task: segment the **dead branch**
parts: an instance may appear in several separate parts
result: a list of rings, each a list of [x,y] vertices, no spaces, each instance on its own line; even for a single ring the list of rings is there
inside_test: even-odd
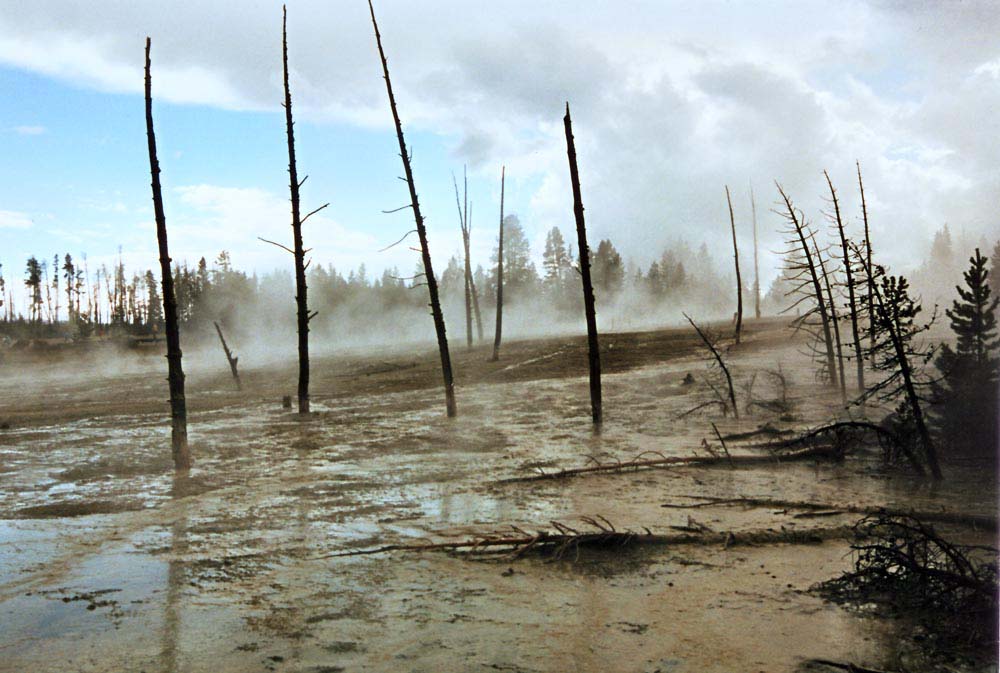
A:
[[[711,341],[696,323],[684,312],[684,316],[696,331],[705,345],[710,351],[724,373],[727,382],[730,402],[732,406],[734,416],[738,421],[739,415],[734,391],[733,382],[729,370],[719,352]]]

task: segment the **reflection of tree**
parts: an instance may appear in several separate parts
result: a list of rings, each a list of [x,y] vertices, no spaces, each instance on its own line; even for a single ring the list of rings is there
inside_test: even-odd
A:
[[[186,581],[185,556],[188,549],[187,528],[187,505],[183,495],[185,486],[189,478],[186,473],[176,473],[173,478],[171,496],[177,506],[171,528],[170,555],[168,565],[161,653],[162,669],[165,673],[176,673],[178,669],[178,657],[181,626],[182,608],[181,604],[183,588]]]

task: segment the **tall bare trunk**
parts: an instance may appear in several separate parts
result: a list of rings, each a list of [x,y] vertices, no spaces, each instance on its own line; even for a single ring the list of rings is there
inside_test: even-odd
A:
[[[585,309],[588,332],[588,345],[592,415],[594,424],[598,425],[602,424],[602,399],[599,343],[596,319],[594,293],[591,279],[589,251],[586,234],[584,215],[574,139],[568,102],[564,122],[569,166],[574,202],[574,210],[578,239],[580,271],[582,279]]]
[[[856,162],[863,217],[864,231],[865,256],[868,269],[872,269],[872,249],[870,236],[869,223],[860,164],[860,161]],[[866,278],[867,300],[867,312],[870,325],[874,320],[874,296],[873,279],[869,273]],[[872,351],[874,349],[875,341],[874,330],[870,330]]]
[[[829,275],[825,266],[825,262],[815,240],[814,234],[812,238],[816,257],[825,286],[827,294],[831,325],[834,332],[838,368],[836,374],[836,379],[839,384],[842,400],[846,403],[846,389],[843,350],[836,307]]]
[[[504,240],[504,199],[505,177],[505,166],[502,167],[501,184],[500,217],[498,254],[497,271],[497,286],[496,309],[495,332],[492,360],[495,361],[499,359],[499,352],[501,343],[502,329],[503,299],[503,262]]]
[[[182,366],[182,355],[180,344],[177,312],[160,180],[152,112],[150,47],[152,41],[147,37],[145,51],[145,102],[148,149],[150,164],[152,196],[153,200],[161,271],[162,296],[167,347],[168,376],[171,410],[171,431],[173,460],[176,470],[188,470],[192,463],[188,444],[184,382],[185,378]]]
[[[856,373],[858,390],[863,392],[865,388],[863,359],[858,320],[857,299],[855,291],[855,281],[850,256],[849,246],[839,207],[839,201],[828,173],[824,172],[829,187],[834,208],[835,221],[842,246],[843,262],[846,278],[852,334],[856,363]]]
[[[735,223],[730,193],[727,185],[725,189],[730,218],[734,253],[734,262],[737,285],[737,310],[735,334],[735,343],[739,344],[741,339],[743,308],[743,295],[741,274],[739,262],[739,253],[737,243],[735,228]]]
[[[756,207],[754,194],[751,185],[750,192],[750,196],[752,212],[753,239],[754,251],[754,284],[753,288],[755,307],[755,319],[761,319],[761,299],[759,269],[759,254],[757,226]]]
[[[781,187],[777,185],[779,192],[783,199],[800,244],[809,272],[823,331],[828,371],[831,378],[831,383],[837,383],[837,369],[835,359],[833,342],[826,305],[816,266],[811,253],[806,239],[805,226],[800,220],[790,200]]]
[[[469,212],[467,194],[467,179],[463,170],[463,177],[465,201],[465,208],[459,194],[457,184],[453,174],[453,180],[463,240],[466,312],[467,336],[468,348],[472,347],[471,322],[472,312],[475,316],[478,340],[483,341],[483,330],[477,290],[475,284],[471,266],[470,244],[471,238],[471,216]]]
[[[289,80],[287,37],[287,9],[283,6],[282,55],[283,70],[284,102],[289,164],[291,210],[295,267],[299,369],[298,392],[298,409],[300,414],[308,414],[310,410],[309,385],[310,374],[309,361],[309,325],[310,317],[307,300],[307,291],[300,205],[300,183],[297,177],[294,136],[294,127]]]
[[[396,129],[400,153],[404,168],[405,180],[408,186],[418,235],[421,245],[422,258],[439,349],[445,390],[447,415],[453,418],[457,413],[452,370],[444,320],[439,298],[437,283],[433,270],[424,221],[421,213],[409,156],[392,88],[387,62],[381,40],[372,2],[369,0],[370,13],[384,75],[391,111]]]

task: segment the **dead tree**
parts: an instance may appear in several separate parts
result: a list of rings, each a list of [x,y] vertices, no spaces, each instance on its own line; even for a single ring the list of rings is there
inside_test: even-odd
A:
[[[316,314],[309,312],[307,300],[306,268],[305,253],[302,235],[302,224],[312,215],[326,207],[325,205],[301,218],[300,207],[300,189],[302,182],[298,181],[295,153],[292,106],[289,82],[288,51],[287,46],[287,9],[283,6],[282,52],[283,71],[284,99],[289,165],[291,210],[293,237],[293,249],[288,251],[294,255],[295,268],[299,369],[298,392],[298,409],[300,414],[308,414],[310,410],[309,387],[309,323]]]
[[[477,293],[471,268],[470,242],[471,236],[471,218],[469,211],[467,193],[467,180],[463,171],[463,176],[465,203],[464,209],[458,193],[457,181],[453,174],[453,180],[463,240],[464,254],[465,297],[466,317],[467,347],[471,349],[473,343],[471,326],[473,311],[475,315],[478,340],[483,341],[483,329]]]
[[[826,290],[830,315],[830,321],[833,331],[836,350],[837,373],[837,379],[841,393],[842,400],[846,403],[846,385],[845,381],[843,347],[840,333],[839,320],[836,309],[836,304],[832,291],[832,286],[822,253],[818,247],[814,231],[811,236],[813,243],[815,255]]]
[[[836,226],[842,249],[843,265],[848,293],[848,307],[850,316],[852,335],[856,364],[857,386],[859,391],[865,390],[864,365],[858,318],[858,308],[853,267],[850,257],[849,245],[839,207],[839,200],[828,173],[823,171],[829,187],[834,211],[832,220]]]
[[[445,392],[447,416],[454,417],[457,413],[452,369],[443,314],[440,303],[437,282],[433,269],[424,220],[421,213],[410,160],[392,87],[387,63],[373,7],[372,0],[369,0],[369,7],[386,86],[390,107],[394,122],[405,176],[403,180],[407,183],[418,236],[421,246],[421,252],[424,272],[429,294],[430,306],[435,327],[440,355]]]
[[[724,375],[727,383],[729,399],[735,418],[739,420],[739,412],[735,397],[734,386],[730,372],[721,355],[715,345],[714,341],[684,312],[684,316],[695,330],[716,361]]]
[[[862,210],[864,229],[864,254],[866,259],[867,267],[870,269],[874,268],[872,261],[872,249],[870,235],[868,215],[861,171],[860,166],[860,161],[856,162]],[[874,306],[874,290],[870,276],[866,282],[867,296],[867,316],[870,325],[874,318],[875,313]],[[868,345],[874,347],[874,341]]]
[[[917,377],[920,364],[929,361],[933,351],[916,346],[914,342],[916,336],[930,329],[933,319],[923,325],[916,325],[915,319],[922,307],[909,296],[908,281],[903,277],[887,276],[883,267],[869,267],[864,252],[855,248],[854,252],[864,271],[868,284],[872,288],[875,311],[870,329],[870,341],[872,345],[868,354],[876,370],[888,372],[888,376],[864,390],[862,400],[877,396],[883,403],[903,397],[902,407],[897,411],[908,413],[923,449],[923,454],[934,479],[939,480],[943,477],[937,458],[935,445],[928,428],[917,389]],[[881,288],[877,282],[881,278]]]
[[[503,290],[503,261],[504,239],[504,199],[505,177],[505,166],[502,166],[501,183],[500,215],[497,272],[497,286],[495,332],[492,361],[498,361],[502,334]]]
[[[591,278],[589,248],[587,242],[584,215],[574,139],[568,101],[564,121],[569,166],[574,202],[574,212],[578,237],[580,274],[582,279],[585,309],[588,332],[588,345],[592,417],[595,425],[602,424],[602,398],[599,344],[595,308],[595,300]]]
[[[742,282],[739,261],[739,253],[737,243],[735,228],[735,223],[730,193],[727,185],[725,189],[730,218],[734,252],[734,262],[737,285],[737,308],[735,334],[735,344],[738,345],[741,339],[743,307],[743,299]]]
[[[151,40],[147,37],[145,51],[145,105],[148,148],[151,176],[151,184],[160,260],[162,296],[167,347],[168,372],[171,412],[171,444],[175,470],[188,470],[192,463],[188,445],[185,391],[178,323],[178,318],[171,266],[161,186],[159,177],[160,171],[157,155],[152,111],[150,50]]]
[[[802,326],[808,317],[814,314],[819,316],[825,353],[827,372],[832,384],[837,381],[833,339],[829,322],[829,316],[816,265],[806,239],[811,235],[806,224],[795,209],[793,204],[780,185],[775,183],[787,210],[779,213],[791,227],[786,231],[792,238],[788,243],[793,247],[788,251],[789,269],[794,273],[793,280],[805,279],[791,292],[800,292],[802,296],[791,308],[808,299],[812,299],[815,303],[813,309],[803,314],[797,322]],[[809,285],[811,291],[805,289]],[[795,261],[797,256],[801,261]]]
[[[222,347],[238,390],[242,390],[241,381],[238,372],[238,357],[233,355],[224,337],[218,322],[213,322],[214,325],[221,342]]]
[[[759,269],[758,241],[756,209],[754,194],[751,185],[750,192],[750,196],[752,212],[753,239],[754,249],[754,284],[753,288],[755,307],[755,319],[761,319],[761,304]]]

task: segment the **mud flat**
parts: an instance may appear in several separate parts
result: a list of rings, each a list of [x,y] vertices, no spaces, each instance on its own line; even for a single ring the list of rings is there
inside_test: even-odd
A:
[[[702,440],[713,441],[710,420],[725,434],[750,432],[767,422],[780,429],[801,429],[828,420],[837,400],[817,392],[811,366],[781,322],[751,323],[743,346],[729,356],[742,392],[753,373],[780,367],[789,381],[790,414],[755,410],[736,421],[713,410],[682,415],[712,395],[701,381],[707,364],[690,329],[605,335],[605,426],[599,435],[590,430],[585,339],[563,338],[509,342],[500,363],[487,363],[488,350],[455,350],[460,417],[446,420],[433,351],[321,359],[314,364],[313,414],[306,420],[281,409],[280,396],[294,391],[293,367],[246,368],[242,394],[232,390],[224,360],[190,376],[190,428],[195,467],[188,477],[175,478],[170,467],[166,395],[158,360],[61,383],[55,375],[25,382],[8,366],[0,375],[0,467],[0,670],[65,671],[575,671],[696,672],[805,670],[807,659],[830,659],[885,670],[912,670],[922,663],[919,645],[904,624],[826,603],[809,588],[850,568],[849,540],[759,545],[691,544],[585,552],[559,561],[537,558],[476,560],[435,551],[332,558],[334,553],[391,544],[460,539],[499,530],[551,528],[551,520],[579,526],[581,517],[600,515],[620,527],[666,534],[679,528],[741,533],[768,529],[805,531],[852,524],[856,513],[806,517],[791,509],[759,507],[661,507],[694,501],[684,496],[745,497],[995,514],[996,488],[993,472],[953,467],[937,487],[882,468],[874,453],[851,456],[842,463],[767,464],[753,467],[681,467],[528,483],[495,483],[503,478],[656,452],[665,456],[705,455]],[[962,540],[993,545],[993,532],[961,530]],[[750,451],[749,439],[730,441],[730,451]],[[759,376],[755,395],[775,394]]]

